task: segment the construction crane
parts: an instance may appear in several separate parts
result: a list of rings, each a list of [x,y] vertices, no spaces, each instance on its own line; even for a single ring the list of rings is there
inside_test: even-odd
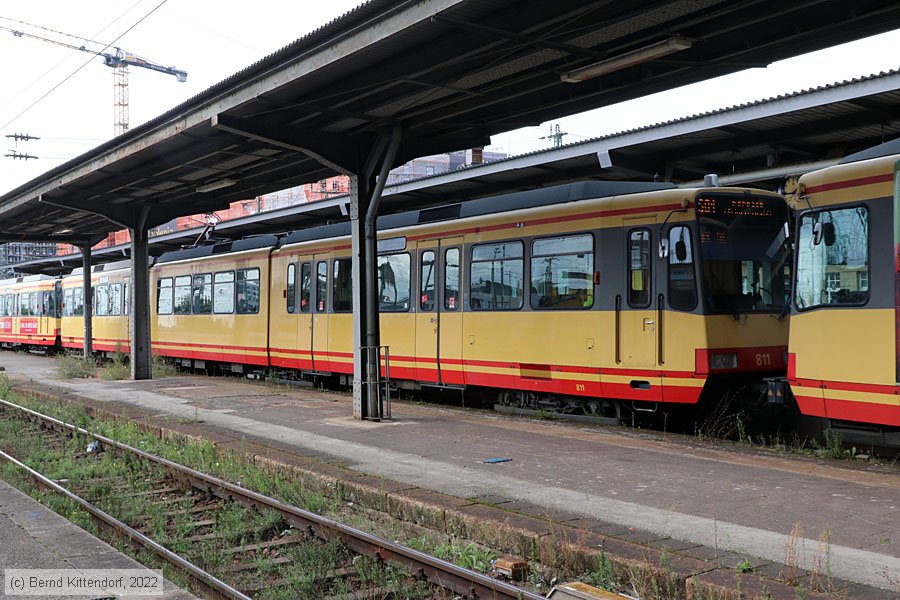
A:
[[[71,49],[86,52],[103,58],[105,66],[113,68],[114,82],[114,125],[115,135],[119,135],[129,129],[129,107],[128,66],[135,66],[175,76],[178,82],[186,82],[188,72],[172,67],[167,67],[153,62],[134,54],[110,45],[25,22],[0,17],[0,30],[12,33],[15,37],[35,39]]]

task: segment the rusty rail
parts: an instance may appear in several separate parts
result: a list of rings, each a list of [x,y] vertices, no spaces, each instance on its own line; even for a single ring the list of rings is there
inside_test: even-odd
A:
[[[345,545],[355,552],[382,560],[401,563],[425,577],[428,582],[454,592],[472,600],[540,600],[542,596],[488,576],[459,566],[300,508],[231,483],[82,428],[5,400],[0,399],[0,406],[16,410],[57,427],[90,437],[107,446],[140,456],[186,478],[192,486],[224,499],[231,499],[249,507],[263,507],[278,511],[293,527],[306,528],[323,539],[340,538]],[[42,484],[68,496],[89,510],[85,501],[4,453],[0,452],[2,456],[27,470],[33,477],[40,478]],[[135,530],[125,535],[145,537],[159,555],[158,549],[173,554]],[[112,527],[132,529],[104,512]],[[177,556],[181,561],[200,571],[208,578],[216,578]],[[240,595],[226,598],[248,598],[236,590],[230,589]]]

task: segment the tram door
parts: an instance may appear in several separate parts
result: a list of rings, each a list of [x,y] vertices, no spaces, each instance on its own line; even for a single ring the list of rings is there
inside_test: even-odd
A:
[[[314,364],[312,352],[313,344],[313,292],[315,263],[312,256],[299,256],[295,264],[295,286],[297,296],[294,308],[296,316],[296,348],[299,352],[296,363],[301,370],[314,370]]]
[[[329,308],[328,301],[328,282],[329,262],[326,256],[317,255],[310,261],[311,271],[311,342],[313,370],[320,372],[331,372],[328,343],[328,312]]]
[[[51,307],[51,292],[47,290],[36,292],[38,299],[38,312],[39,316],[38,323],[38,333],[43,340],[49,335]]]
[[[653,290],[654,268],[655,218],[625,219],[625,280],[624,293],[619,301],[618,313],[620,332],[620,361],[624,366],[637,367],[651,367],[656,365],[657,355],[657,329],[659,325],[654,305],[655,299]]]
[[[416,332],[416,377],[419,381],[439,383],[439,319],[440,315],[437,288],[439,268],[440,249],[437,241],[418,243],[417,262],[418,273],[416,279],[418,283],[416,298],[415,328]]]
[[[421,242],[417,248],[417,263],[416,352],[416,377],[421,381],[450,385],[463,383],[461,361],[462,313],[459,281],[462,238],[447,238],[437,241]]]

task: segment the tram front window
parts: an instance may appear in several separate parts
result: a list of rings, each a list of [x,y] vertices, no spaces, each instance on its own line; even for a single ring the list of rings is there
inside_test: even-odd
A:
[[[706,308],[709,312],[737,315],[752,312],[782,312],[787,302],[790,285],[790,273],[789,248],[786,242],[788,214],[786,204],[777,198],[704,194],[697,198],[697,214],[700,232],[700,250],[703,292]]]

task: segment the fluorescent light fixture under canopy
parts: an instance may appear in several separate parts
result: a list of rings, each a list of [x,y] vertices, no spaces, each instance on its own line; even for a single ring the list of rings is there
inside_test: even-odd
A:
[[[665,40],[621,55],[564,73],[560,76],[563,82],[576,83],[597,77],[687,49],[692,46],[693,40],[680,36],[672,36]]]
[[[201,193],[205,193],[232,186],[236,184],[236,180],[232,179],[224,179],[197,186],[196,188],[196,192]]]

